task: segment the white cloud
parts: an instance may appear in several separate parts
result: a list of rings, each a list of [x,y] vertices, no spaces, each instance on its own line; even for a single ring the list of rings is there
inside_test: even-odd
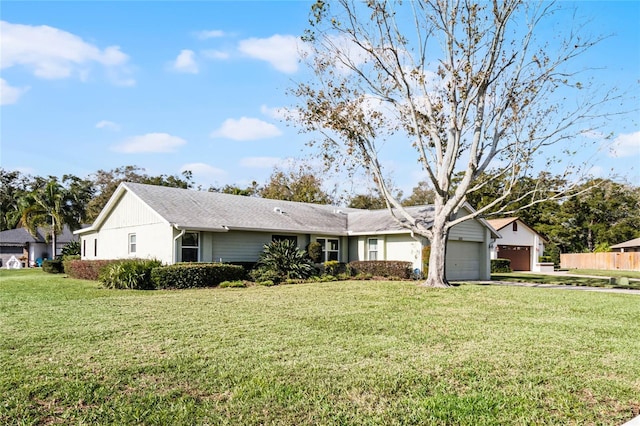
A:
[[[224,31],[220,30],[202,30],[204,31],[200,31],[195,34],[197,38],[203,40],[213,38],[218,38],[223,37],[226,35]]]
[[[260,109],[261,113],[268,117],[280,120],[285,120],[290,115],[290,111],[285,108],[280,107],[276,107],[270,108],[265,105],[261,105]]]
[[[22,88],[10,86],[4,79],[0,78],[0,105],[7,105],[16,103],[22,94],[29,90],[29,87],[22,87]]]
[[[22,66],[30,70],[36,77],[46,79],[60,79],[75,76],[85,81],[93,66],[97,64],[107,69],[107,77],[115,84],[132,85],[136,82],[129,76],[131,71],[128,65],[129,57],[121,51],[119,46],[111,46],[101,49],[95,45],[84,41],[80,36],[46,25],[38,26],[15,24],[0,20],[0,63],[2,68],[8,68],[16,66]]]
[[[212,132],[210,136],[213,138],[226,138],[239,141],[243,141],[263,139],[279,136],[283,133],[274,125],[258,119],[254,118],[241,117],[240,119],[229,119],[225,120],[220,128]]]
[[[102,120],[97,123],[96,123],[95,127],[101,129],[105,129],[114,131],[118,131],[122,128],[121,127],[120,125],[114,122],[106,120]]]
[[[300,56],[299,49],[302,46],[300,40],[296,37],[289,35],[283,36],[277,34],[271,37],[262,39],[256,38],[252,38],[240,41],[238,48],[243,53],[251,57],[266,61],[272,65],[277,70],[287,73],[295,73],[298,69]]]
[[[195,52],[191,50],[183,49],[179,54],[174,62],[173,61],[171,67],[174,71],[195,74],[199,72],[198,66],[195,60]]]
[[[149,134],[131,137],[127,139],[120,144],[113,147],[114,151],[125,153],[162,153],[175,152],[177,148],[187,143],[184,139],[165,133],[147,133]]]
[[[222,51],[218,50],[208,49],[209,50],[204,50],[200,51],[201,55],[206,58],[209,59],[224,60],[229,58],[230,54],[227,52]]]
[[[613,142],[611,151],[609,156],[616,158],[637,156],[640,155],[640,131],[635,132],[627,134],[621,134],[616,137]]]
[[[278,157],[247,157],[240,160],[240,165],[244,167],[251,168],[256,168],[263,169],[265,168],[270,169],[279,164],[286,161]]]
[[[213,178],[223,176],[227,174],[224,170],[220,169],[204,163],[189,163],[183,165],[180,170],[181,172],[190,171],[196,176],[202,178]]]

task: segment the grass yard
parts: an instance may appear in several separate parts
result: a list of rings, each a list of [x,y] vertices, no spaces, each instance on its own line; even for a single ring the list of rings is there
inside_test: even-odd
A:
[[[636,279],[640,279],[640,271],[613,270],[606,270],[584,269],[572,269],[568,271],[570,274],[587,275],[597,276],[614,277],[624,277]]]
[[[426,289],[409,282],[338,282],[238,289],[212,289],[169,291],[132,291],[100,289],[97,283],[44,274],[40,270],[0,271],[0,424],[57,424],[364,425],[610,424],[620,425],[640,412],[640,296],[516,287],[464,285],[448,289]]]
[[[603,278],[597,278],[586,276],[582,277],[531,273],[529,272],[512,272],[508,273],[491,273],[492,280],[497,281],[518,282],[544,284],[559,285],[585,286],[594,287],[613,288],[640,289],[640,281],[629,281],[629,285],[621,285],[618,283],[614,285],[610,284],[609,278],[603,276]]]

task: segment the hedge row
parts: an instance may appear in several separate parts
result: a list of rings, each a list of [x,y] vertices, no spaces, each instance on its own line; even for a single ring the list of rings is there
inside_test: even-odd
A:
[[[376,276],[390,278],[410,279],[412,272],[412,263],[405,261],[352,261],[347,265],[354,275],[366,274]]]
[[[72,278],[98,281],[101,273],[106,267],[112,264],[122,262],[122,260],[70,260],[64,262],[64,272]]]
[[[233,281],[245,279],[245,271],[243,267],[238,265],[205,263],[184,263],[154,268],[151,273],[151,279],[157,289],[178,289],[208,287],[216,286],[225,281]]]
[[[511,260],[509,259],[497,258],[499,259],[491,259],[491,273],[507,273],[512,272],[510,264],[511,264]]]

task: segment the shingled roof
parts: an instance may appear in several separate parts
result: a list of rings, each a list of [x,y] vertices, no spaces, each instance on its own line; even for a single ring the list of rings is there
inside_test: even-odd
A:
[[[317,204],[294,202],[184,189],[134,183],[122,183],[109,201],[92,226],[76,232],[83,233],[97,230],[108,215],[110,210],[127,190],[157,213],[163,220],[179,229],[210,231],[246,230],[255,231],[301,233],[312,233],[330,235],[345,235],[396,233],[407,232],[405,228],[392,217],[387,209],[377,210],[365,210]],[[432,224],[434,211],[433,206],[406,207],[409,213],[428,228]]]
[[[17,228],[0,232],[0,245],[7,246],[23,246],[29,243],[45,243],[47,231],[39,226],[36,231],[35,237],[31,235],[26,228]],[[67,243],[78,239],[75,237],[67,226],[65,226],[62,233],[58,235],[56,239],[57,243]]]

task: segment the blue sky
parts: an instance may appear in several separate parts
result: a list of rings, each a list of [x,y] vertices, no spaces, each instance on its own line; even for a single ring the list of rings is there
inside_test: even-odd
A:
[[[0,126],[1,148],[0,164],[3,168],[41,176],[70,174],[85,177],[100,169],[107,170],[130,164],[145,168],[148,174],[177,174],[186,169],[193,171],[196,182],[206,187],[210,185],[264,183],[276,164],[310,153],[304,145],[309,137],[279,119],[278,109],[295,103],[285,92],[296,81],[303,81],[307,71],[297,63],[296,40],[307,26],[310,1],[243,1],[161,2],[142,1],[80,2],[25,2],[3,1],[0,7],[2,47]],[[630,95],[622,108],[628,110],[638,108],[640,89],[640,1],[619,2],[578,2],[579,13],[592,19],[589,27],[597,34],[614,34],[583,57],[584,62],[602,69],[598,74],[604,84],[615,84]],[[620,169],[628,180],[640,186],[640,124],[637,113],[611,121],[606,131],[614,134],[617,156],[601,151],[592,173],[603,174],[610,168]],[[395,157],[388,161],[396,183],[407,192],[422,177],[414,158]]]

